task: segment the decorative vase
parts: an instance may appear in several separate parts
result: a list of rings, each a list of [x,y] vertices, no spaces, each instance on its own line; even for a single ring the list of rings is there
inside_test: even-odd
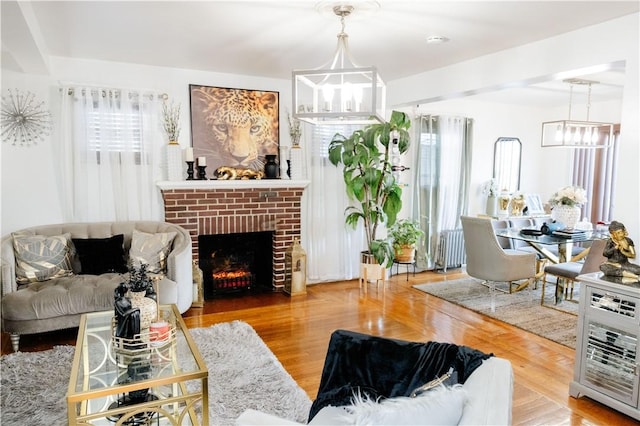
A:
[[[140,330],[147,330],[151,324],[151,323],[155,321],[157,316],[157,304],[153,299],[146,297],[146,291],[142,291],[136,292],[130,291],[129,294],[131,301],[132,308],[140,308]]]
[[[169,181],[179,181],[183,180],[183,171],[182,154],[182,150],[177,141],[172,141],[166,146],[167,158],[167,177]]]
[[[278,171],[279,167],[275,160],[277,156],[272,154],[270,155],[266,155],[266,163],[264,167],[265,177],[269,179],[273,179],[277,178],[278,174]]]
[[[498,208],[497,197],[491,195],[487,197],[486,204],[486,215],[492,217],[497,217],[497,212]]]
[[[290,148],[287,146],[280,146],[280,155],[279,159],[280,167],[280,179],[289,179],[290,175],[288,172],[289,156]]]
[[[299,146],[292,147],[290,152],[291,168],[291,180],[301,180],[305,179],[305,173],[304,162],[303,149]]]
[[[574,228],[577,222],[579,221],[581,213],[581,208],[577,206],[557,205],[553,207],[551,213],[551,217],[557,222],[563,223],[565,227],[570,229]]]

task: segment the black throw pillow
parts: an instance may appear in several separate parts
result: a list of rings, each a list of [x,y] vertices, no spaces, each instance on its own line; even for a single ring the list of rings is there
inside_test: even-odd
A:
[[[72,239],[75,246],[81,267],[80,274],[85,274],[98,275],[111,272],[122,273],[127,272],[124,249],[124,235],[121,234],[106,238]]]

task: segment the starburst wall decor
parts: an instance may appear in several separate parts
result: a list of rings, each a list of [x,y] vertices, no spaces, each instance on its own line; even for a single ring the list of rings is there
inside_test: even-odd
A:
[[[30,92],[22,93],[17,89],[14,90],[8,89],[8,96],[2,96],[1,121],[1,134],[3,142],[10,142],[14,145],[25,146],[36,144],[50,134],[52,127],[51,116],[50,112],[46,110],[44,101],[38,103],[34,94]]]

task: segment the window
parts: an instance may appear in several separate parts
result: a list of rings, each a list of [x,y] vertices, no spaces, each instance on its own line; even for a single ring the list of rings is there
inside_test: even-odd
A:
[[[582,209],[582,216],[588,218],[592,224],[601,221],[607,223],[614,219],[614,205],[613,201],[616,185],[616,169],[620,135],[620,124],[614,126],[613,140],[610,147],[599,149],[576,149],[574,153],[573,174],[573,185],[584,188],[587,194],[587,202]]]
[[[87,134],[86,145],[87,152],[95,153],[97,164],[101,164],[101,158],[108,153],[113,154],[110,159],[122,161],[122,153],[133,153],[135,164],[141,164],[143,149],[142,137],[143,119],[140,106],[137,102],[137,95],[130,95],[132,102],[123,105],[120,101],[120,96],[119,92],[96,91],[92,91],[93,108],[85,114]]]

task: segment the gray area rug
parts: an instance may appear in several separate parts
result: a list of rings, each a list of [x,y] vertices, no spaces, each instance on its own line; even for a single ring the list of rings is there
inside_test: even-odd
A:
[[[233,425],[236,418],[246,409],[251,408],[299,422],[305,422],[312,403],[303,389],[299,387],[251,326],[239,320],[203,328],[189,329],[209,369],[209,412],[211,425]],[[50,351],[17,353],[2,356],[0,365],[1,379],[1,402],[0,421],[1,425],[39,425],[46,426],[67,424],[66,394],[74,351],[73,346],[58,346]]]
[[[515,326],[561,344],[576,349],[576,336],[578,304],[570,301],[564,301],[554,306],[554,295],[555,285],[547,285],[545,292],[545,306],[541,306],[540,302],[541,294],[541,283],[536,290],[526,290],[511,294],[495,291],[495,312],[491,312],[491,297],[489,288],[481,285],[479,280],[470,278],[456,280],[414,285],[414,288],[437,297]],[[574,300],[579,300],[579,285],[577,282],[574,292]],[[503,289],[507,288],[505,283]]]

